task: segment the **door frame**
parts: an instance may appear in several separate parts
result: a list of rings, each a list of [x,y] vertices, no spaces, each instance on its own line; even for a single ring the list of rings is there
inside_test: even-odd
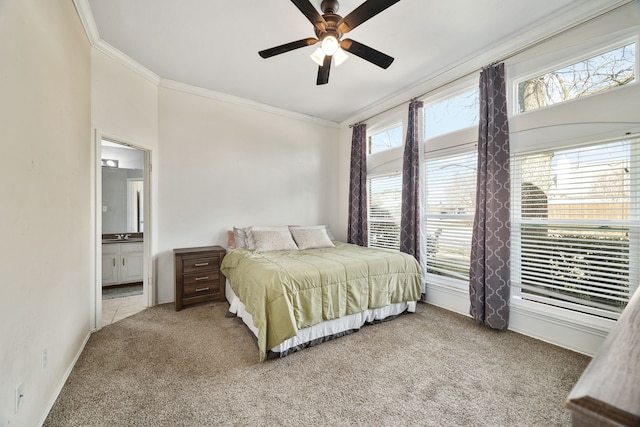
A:
[[[151,147],[132,142],[120,137],[108,134],[95,128],[93,137],[91,170],[92,216],[91,226],[93,231],[91,238],[92,245],[91,260],[92,279],[90,289],[90,330],[96,331],[102,328],[102,196],[102,175],[101,171],[102,139],[144,151],[144,170],[143,177],[144,181],[143,200],[144,233],[143,248],[143,299],[145,308],[155,305],[155,292],[153,276],[152,250],[155,239],[155,224],[153,220],[153,209],[152,160],[155,154]]]
[[[139,228],[140,219],[139,216],[140,211],[142,211],[142,222],[144,225],[144,198],[146,197],[144,193],[144,182],[145,180],[143,176],[142,178],[127,178],[127,226],[130,230],[132,227]],[[131,209],[132,202],[136,201],[136,192],[139,187],[137,184],[141,181],[143,185],[141,189],[143,198],[142,200],[143,204],[142,203],[141,209]]]

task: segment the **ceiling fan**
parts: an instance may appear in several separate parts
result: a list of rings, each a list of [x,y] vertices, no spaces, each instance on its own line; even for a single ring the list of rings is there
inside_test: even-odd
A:
[[[336,66],[341,64],[347,57],[344,51],[351,53],[384,69],[388,68],[394,60],[394,58],[349,38],[341,40],[342,36],[399,1],[401,0],[367,0],[343,18],[337,14],[340,3],[336,0],[323,0],[321,4],[322,16],[308,0],[291,0],[313,25],[317,38],[307,38],[288,43],[268,49],[260,51],[259,55],[263,58],[267,58],[300,48],[320,43],[320,47],[310,56],[319,66],[316,85],[322,85],[328,83],[332,57],[336,62]]]

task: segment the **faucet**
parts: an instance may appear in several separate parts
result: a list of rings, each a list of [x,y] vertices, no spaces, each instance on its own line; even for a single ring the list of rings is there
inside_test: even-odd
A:
[[[124,240],[128,240],[130,236],[130,234],[125,234],[124,236]]]

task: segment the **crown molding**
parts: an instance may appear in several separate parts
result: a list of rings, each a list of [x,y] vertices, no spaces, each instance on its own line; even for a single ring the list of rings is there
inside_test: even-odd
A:
[[[73,0],[75,6],[89,41],[92,47],[125,66],[149,81],[157,85],[160,83],[161,77],[116,48],[101,39],[88,0]]]
[[[331,127],[338,128],[338,123],[257,102],[234,96],[163,78],[158,75],[108,43],[101,39],[88,0],[73,0],[75,7],[90,43],[94,48],[128,68],[157,86],[228,103],[283,116]]]
[[[93,46],[97,50],[118,62],[144,78],[155,85],[159,85],[162,79],[159,75],[153,72],[136,61],[116,48],[99,38]]]
[[[519,35],[515,35],[506,42],[496,47],[483,50],[473,58],[468,58],[457,64],[451,64],[410,85],[405,89],[395,94],[370,105],[354,115],[350,118],[339,123],[340,128],[346,127],[350,124],[368,120],[408,102],[413,98],[422,98],[430,92],[462,79],[470,78],[474,75],[479,73],[483,66],[496,62],[500,62],[569,30],[620,7],[640,0],[589,0],[578,7],[568,6],[559,14],[549,19],[542,25],[537,24],[523,30]]]
[[[99,37],[99,33],[96,26],[94,18],[87,0],[73,0],[74,6],[83,26],[86,35],[91,45],[93,45]]]

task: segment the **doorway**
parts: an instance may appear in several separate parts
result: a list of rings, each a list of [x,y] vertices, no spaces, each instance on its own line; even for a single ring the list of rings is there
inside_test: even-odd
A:
[[[148,271],[149,247],[148,240],[150,236],[146,229],[149,202],[148,196],[150,152],[145,149],[113,139],[100,136],[97,140],[96,149],[99,159],[100,169],[96,174],[96,202],[97,256],[95,329],[100,328],[123,319],[140,311],[149,306]]]

